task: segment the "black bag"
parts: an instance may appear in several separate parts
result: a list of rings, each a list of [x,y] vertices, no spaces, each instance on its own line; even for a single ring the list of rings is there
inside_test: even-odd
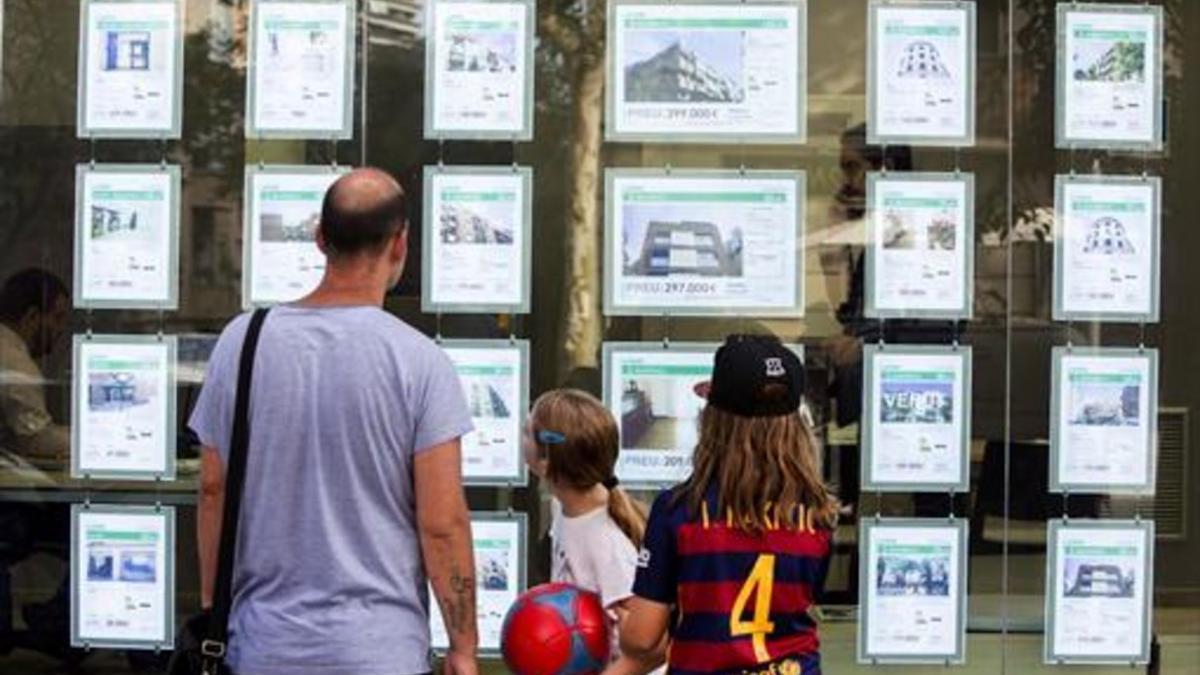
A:
[[[228,641],[228,622],[232,604],[232,580],[239,518],[249,443],[249,402],[255,352],[262,326],[268,310],[259,308],[251,317],[241,352],[228,464],[226,475],[221,535],[218,552],[218,564],[212,609],[191,617],[177,635],[175,649],[167,670],[170,675],[232,675],[224,662]]]

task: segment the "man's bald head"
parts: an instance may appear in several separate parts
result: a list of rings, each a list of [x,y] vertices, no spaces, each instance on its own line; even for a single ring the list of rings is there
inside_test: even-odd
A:
[[[342,176],[328,189],[323,202],[320,227],[328,255],[332,257],[354,255],[365,251],[378,250],[391,238],[407,227],[406,202],[404,191],[395,179],[384,171],[373,168],[360,168]]]

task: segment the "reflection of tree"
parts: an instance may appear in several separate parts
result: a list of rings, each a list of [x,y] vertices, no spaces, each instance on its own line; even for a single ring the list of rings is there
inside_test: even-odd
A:
[[[3,72],[4,124],[66,125],[74,120],[75,60],[79,47],[77,9],[76,3],[39,0],[8,0],[2,11],[4,21],[0,25],[0,46],[4,53]]]
[[[8,0],[4,3],[1,41],[3,79],[0,94],[0,204],[0,250],[5,252],[4,259],[19,264],[32,263],[26,257],[36,250],[43,259],[38,262],[47,266],[50,244],[31,240],[30,228],[35,227],[45,241],[70,247],[73,201],[62,197],[73,193],[75,154],[74,123],[75,62],[78,38],[78,17],[75,3],[34,0]],[[55,272],[63,273],[67,270],[56,264]]]
[[[600,294],[599,195],[600,155],[602,148],[601,126],[603,110],[606,3],[596,0],[578,3],[567,0],[538,2],[540,30],[568,86],[571,109],[571,129],[568,173],[567,224],[567,306],[564,342],[568,367],[595,367],[601,338]]]
[[[202,31],[186,36],[184,46],[185,71],[184,96],[186,128],[182,141],[183,152],[192,170],[221,175],[223,188],[226,193],[240,190],[242,181],[244,109],[245,71],[243,65],[243,31],[226,32],[209,25]]]

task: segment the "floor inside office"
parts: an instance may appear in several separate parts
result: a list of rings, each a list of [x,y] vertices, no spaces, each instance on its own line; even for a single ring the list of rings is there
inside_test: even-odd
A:
[[[1041,663],[1042,636],[1031,634],[1008,635],[1008,650],[1001,650],[1001,636],[997,634],[971,634],[968,639],[968,664],[951,672],[967,675],[989,675],[1002,672],[1002,661],[1007,672],[1016,672],[1026,675],[1057,673],[1072,675],[1128,675],[1132,670],[1127,666],[1114,667],[1048,666]],[[921,675],[946,672],[945,667],[911,667],[859,666],[854,663],[854,644],[855,632],[853,623],[825,623],[822,628],[824,671],[832,675],[842,675],[858,673],[902,673],[906,675]],[[18,651],[6,657],[0,657],[0,672],[27,675],[47,675],[63,673],[78,673],[88,675],[123,675],[133,672],[125,655],[106,652],[91,655],[74,670],[67,670],[58,662],[32,652]],[[1200,675],[1200,636],[1193,635],[1169,634],[1161,638],[1161,660],[1159,675]],[[1156,617],[1156,624],[1166,621],[1186,630],[1200,622],[1200,610],[1160,610]],[[499,663],[487,662],[482,670],[489,675],[498,675],[506,671]],[[1146,672],[1140,669],[1131,672]]]
[[[1027,675],[1058,672],[1067,675],[1118,675],[1131,673],[1129,666],[1112,667],[1048,666],[1041,663],[1042,635],[1035,631],[1041,619],[1045,560],[1040,554],[1010,556],[1008,602],[1002,602],[1000,555],[972,555],[969,577],[969,629],[966,666],[952,672],[974,675],[989,675],[1005,672]],[[1159,675],[1200,675],[1200,609],[1159,606],[1154,609],[1154,627],[1161,646]],[[820,627],[824,672],[834,675],[861,673],[899,673],[921,675],[946,672],[944,667],[910,667],[862,666],[855,664],[856,623],[853,608],[831,608]],[[85,675],[119,675],[156,670],[134,670],[126,654],[103,651],[90,655],[74,669],[68,669],[58,660],[27,650],[18,650],[0,658],[0,674],[42,675],[74,673]],[[66,574],[65,565],[48,556],[39,556],[14,569],[16,587],[31,593],[14,599],[21,604],[43,601],[55,594],[59,574]],[[835,564],[829,581],[832,588],[844,584],[846,569]],[[487,662],[482,670],[489,675],[499,675],[506,670],[497,662]],[[997,631],[1005,615],[1014,631],[1005,637]],[[194,599],[188,589],[180,589],[180,601],[189,606]],[[18,611],[17,628],[22,627]],[[1131,672],[1148,672],[1141,668]]]

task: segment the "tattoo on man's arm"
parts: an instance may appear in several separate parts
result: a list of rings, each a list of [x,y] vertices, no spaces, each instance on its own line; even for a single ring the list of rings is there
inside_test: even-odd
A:
[[[474,627],[473,619],[475,608],[475,581],[472,576],[462,574],[458,567],[454,566],[451,571],[449,578],[450,593],[440,602],[449,630],[456,632],[466,631]]]

